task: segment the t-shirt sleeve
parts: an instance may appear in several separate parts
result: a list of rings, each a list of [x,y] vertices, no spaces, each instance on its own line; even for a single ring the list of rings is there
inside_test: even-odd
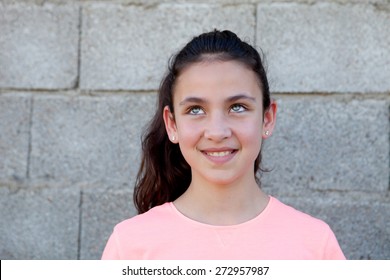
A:
[[[115,229],[114,231],[109,238],[106,245],[102,255],[102,260],[118,260],[120,259],[119,250],[118,251],[119,247],[117,245],[117,239]]]
[[[324,255],[324,259],[327,260],[345,260],[346,258],[343,253],[340,247],[335,235],[332,230],[328,227],[329,228],[326,241],[325,244]]]

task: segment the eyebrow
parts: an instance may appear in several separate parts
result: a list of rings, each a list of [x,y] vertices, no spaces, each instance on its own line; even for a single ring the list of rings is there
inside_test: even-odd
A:
[[[240,94],[229,97],[226,101],[229,103],[229,102],[233,102],[244,99],[253,102],[257,101],[256,100],[256,98],[249,96],[245,94]],[[208,102],[205,99],[196,97],[187,97],[179,103],[180,106],[184,105],[188,103],[193,103],[204,104]]]
[[[232,102],[237,101],[242,99],[247,100],[254,102],[256,101],[256,98],[251,96],[249,96],[245,94],[239,94],[228,98],[227,100],[228,102]]]

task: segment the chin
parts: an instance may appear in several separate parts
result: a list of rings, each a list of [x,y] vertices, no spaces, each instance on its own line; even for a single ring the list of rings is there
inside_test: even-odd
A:
[[[209,178],[211,177],[206,178],[207,181],[212,184],[217,185],[223,186],[230,185],[236,182],[238,178],[229,176],[224,175],[226,176],[221,176],[215,177]]]

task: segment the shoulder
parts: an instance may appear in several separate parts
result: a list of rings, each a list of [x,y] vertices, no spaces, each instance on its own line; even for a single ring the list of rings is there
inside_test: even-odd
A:
[[[172,210],[169,202],[162,205],[157,206],[142,214],[137,215],[131,218],[125,220],[117,224],[114,228],[114,232],[120,233],[123,232],[130,231],[134,233],[138,230],[149,230],[154,227],[160,227],[170,221],[172,217]]]
[[[293,243],[300,244],[310,252],[307,258],[310,259],[345,259],[337,240],[332,230],[328,224],[322,220],[300,211],[288,205],[283,203],[272,197],[271,212],[270,216],[272,219],[273,227],[279,230],[279,240],[288,240]]]
[[[169,202],[162,205],[157,206],[144,213],[123,221],[116,225],[107,243],[102,256],[102,259],[141,259],[148,258],[147,253],[149,248],[157,248],[159,240],[169,238],[168,234],[174,223],[174,215]],[[155,238],[157,233],[160,238]]]
[[[271,197],[271,214],[273,218],[276,223],[280,222],[281,223],[287,223],[290,225],[300,226],[305,228],[309,227],[313,229],[325,230],[325,231],[329,230],[328,224],[321,220],[299,210],[295,209],[295,208],[284,203],[273,197]]]

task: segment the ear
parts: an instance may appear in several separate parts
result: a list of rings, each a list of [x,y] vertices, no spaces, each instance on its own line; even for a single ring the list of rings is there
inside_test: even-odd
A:
[[[271,136],[276,123],[276,119],[277,105],[275,100],[271,100],[271,103],[269,107],[264,113],[263,127],[262,134],[263,139],[265,139]]]
[[[173,113],[172,114],[168,106],[165,106],[163,112],[163,116],[164,122],[168,137],[172,143],[176,144],[178,141],[177,131],[175,119]]]

